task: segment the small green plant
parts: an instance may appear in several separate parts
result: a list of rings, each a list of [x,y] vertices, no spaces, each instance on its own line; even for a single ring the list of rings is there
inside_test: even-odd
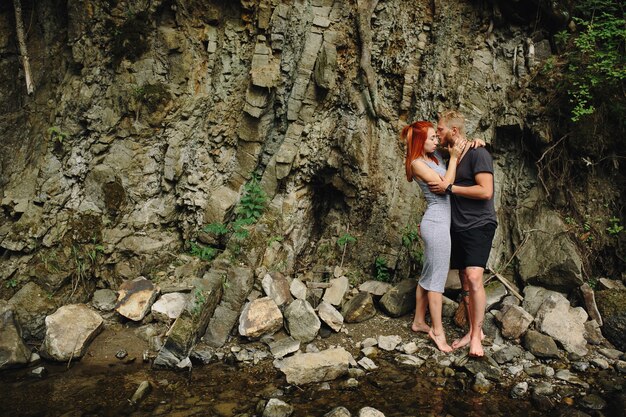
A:
[[[348,245],[356,243],[357,239],[353,236],[347,232],[338,238],[337,243],[342,249],[342,254],[341,258],[340,267],[344,266],[343,265],[346,250]]]
[[[200,245],[194,242],[190,242],[190,254],[199,258],[206,261],[212,261],[216,255],[217,250],[214,248],[208,246]]]
[[[48,129],[48,135],[50,139],[56,147],[62,147],[69,135],[65,132],[61,130],[58,126],[53,126]]]
[[[269,238],[268,241],[267,245],[270,246],[274,242],[281,242],[285,239],[284,238],[283,236],[273,236]]]
[[[606,229],[610,236],[617,236],[621,232],[625,229],[624,228],[620,223],[620,219],[615,217],[613,217],[609,219],[609,225]]]
[[[204,294],[201,290],[197,288],[194,293],[194,298],[193,307],[191,311],[194,315],[198,315],[201,311],[202,307],[205,303],[206,302],[206,298]]]
[[[388,282],[390,278],[389,268],[388,267],[385,259],[379,256],[375,260],[375,269],[376,273],[375,278],[377,281]]]
[[[242,197],[236,210],[239,219],[245,219],[252,220],[252,223],[256,222],[262,215],[267,203],[267,196],[260,186],[257,176],[253,176],[251,180],[244,186],[244,192]]]
[[[18,283],[17,279],[13,278],[10,278],[5,284],[6,288],[16,288],[18,284]]]
[[[229,288],[230,288],[230,281],[229,283],[227,274],[222,274],[221,277],[221,281],[222,289],[225,290]]]
[[[229,232],[229,228],[225,225],[221,223],[211,223],[207,225],[202,229],[205,233],[207,233],[211,234],[215,236],[219,236],[227,234]]]

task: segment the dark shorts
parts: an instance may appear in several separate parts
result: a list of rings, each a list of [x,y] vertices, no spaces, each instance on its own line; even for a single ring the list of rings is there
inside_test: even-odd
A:
[[[459,232],[451,231],[451,260],[450,269],[463,269],[467,267],[480,267],[485,268],[489,257],[492,243],[497,225],[492,223],[485,225]]]

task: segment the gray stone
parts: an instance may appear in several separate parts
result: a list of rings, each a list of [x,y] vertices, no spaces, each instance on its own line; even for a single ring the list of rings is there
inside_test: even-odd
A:
[[[459,303],[443,295],[442,300],[442,317],[447,318],[453,318],[456,312],[459,307]]]
[[[402,351],[410,355],[414,353],[418,350],[418,347],[416,343],[414,342],[410,342],[402,346]]]
[[[536,316],[538,310],[545,300],[547,298],[551,295],[561,295],[561,293],[536,286],[529,285],[524,288],[524,298],[522,306],[524,310],[531,314],[532,316]]]
[[[322,300],[317,309],[320,319],[336,332],[340,331],[343,325],[344,318],[338,310],[330,304]]]
[[[576,371],[579,372],[583,372],[587,371],[590,365],[589,362],[581,361],[571,362],[571,368]]]
[[[585,323],[584,327],[585,329],[584,336],[588,343],[593,345],[597,345],[601,344],[604,340],[602,333],[598,324],[595,320],[590,320]]]
[[[497,281],[492,281],[485,286],[486,300],[486,310],[488,310],[492,307],[500,302],[508,293],[507,289],[501,282]]]
[[[622,290],[604,290],[595,292],[595,296],[599,311],[602,316],[603,320],[602,332],[605,338],[619,349],[626,352],[626,291]]]
[[[619,350],[610,348],[601,348],[597,350],[599,351],[598,352],[609,359],[614,360],[619,359],[622,355],[624,353]]]
[[[16,293],[13,296],[9,301],[15,308],[16,317],[20,325],[22,333],[22,337],[26,340],[39,340],[43,339],[45,330],[45,317],[49,314],[56,310],[56,304],[48,297],[48,293],[39,286],[33,282],[28,282]]]
[[[168,324],[179,316],[187,303],[189,296],[188,294],[174,292],[162,295],[151,307],[151,311],[154,319]]]
[[[219,347],[223,346],[230,334],[232,329],[236,324],[243,306],[251,290],[254,279],[254,275],[251,269],[237,266],[229,266],[223,269],[214,268],[208,273],[221,275],[223,292],[220,302],[210,320],[205,334],[202,339],[211,346],[215,347]]]
[[[29,362],[31,355],[31,351],[24,343],[21,336],[21,331],[15,315],[14,306],[4,300],[0,300],[0,370],[15,367],[24,366]]]
[[[373,360],[368,357],[364,357],[357,361],[358,365],[362,367],[365,371],[371,371],[377,369],[378,367],[373,361]]]
[[[137,389],[131,398],[130,401],[131,404],[137,404],[143,400],[150,392],[152,387],[151,386],[150,382],[146,380],[143,380],[139,385]]]
[[[605,370],[609,368],[611,366],[610,365],[607,360],[606,360],[602,358],[592,358],[591,360],[591,364],[596,367],[600,369]]]
[[[116,307],[116,311],[123,316],[134,321],[141,321],[150,310],[152,304],[156,299],[159,293],[159,288],[149,280],[143,277],[139,277],[133,280],[123,282],[118,291],[118,299]]]
[[[166,340],[153,363],[153,367],[160,368],[176,368],[182,363],[186,363],[193,348],[200,336],[204,334],[210,318],[213,314],[222,294],[222,284],[221,275],[206,273],[202,279],[194,279],[193,284],[193,290],[186,306],[168,331]]]
[[[212,360],[215,356],[215,351],[210,348],[200,348],[198,346],[194,347],[189,356],[192,362],[204,365],[210,364]]]
[[[263,289],[266,295],[274,300],[277,306],[281,306],[286,303],[290,302],[292,298],[290,291],[290,283],[282,274],[275,272],[276,273],[267,274],[263,277],[262,284]]]
[[[94,292],[91,302],[91,305],[98,310],[106,312],[111,311],[115,308],[117,301],[117,293],[110,289],[99,289]]]
[[[528,382],[525,381],[517,383],[512,389],[511,392],[511,397],[514,398],[519,398],[523,397],[527,394],[529,385],[528,386]]]
[[[415,309],[415,299],[416,281],[412,279],[405,279],[399,283],[390,290],[381,298],[380,303],[381,308],[391,317],[400,317],[407,314]]]
[[[554,369],[545,365],[541,364],[538,365],[534,364],[526,364],[524,367],[524,372],[528,375],[534,377],[549,377],[554,376]]]
[[[297,352],[300,348],[300,341],[294,339],[290,337],[287,337],[268,344],[269,348],[274,358],[279,359],[292,353]]]
[[[275,398],[271,398],[267,403],[262,415],[264,417],[288,417],[292,415],[295,409],[290,405],[283,401]]]
[[[311,305],[305,300],[298,299],[292,302],[285,310],[284,316],[285,322],[285,327],[291,336],[295,339],[305,343],[313,340],[319,331],[321,324],[320,320]]]
[[[388,351],[394,351],[399,344],[401,343],[402,339],[401,337],[397,335],[386,336],[380,335],[377,340],[379,348]]]
[[[559,358],[559,350],[554,340],[549,336],[545,335],[533,330],[529,330],[524,337],[524,347],[534,355],[541,358]]]
[[[601,410],[605,408],[607,404],[606,401],[596,394],[588,394],[581,398],[578,403],[585,409],[594,410]]]
[[[619,360],[615,362],[615,367],[618,372],[622,373],[626,373],[626,361],[620,360]]]
[[[342,312],[345,322],[350,323],[356,323],[368,320],[376,315],[376,311],[371,294],[365,292],[361,292],[345,303],[342,309]]]
[[[472,358],[465,357],[465,359],[457,363],[458,365],[463,367],[469,372],[474,375],[481,374],[485,377],[491,380],[495,381],[499,381],[501,377],[501,370],[498,364],[493,359],[488,356],[484,356],[483,358],[472,359]]]
[[[486,394],[492,389],[493,385],[489,380],[487,380],[483,374],[479,372],[475,376],[474,382],[472,386],[472,390],[480,394]]]
[[[569,370],[563,369],[556,372],[555,377],[560,380],[565,381],[572,384],[578,385],[586,389],[589,389],[589,384],[580,379],[579,377],[573,374]]]
[[[383,413],[376,409],[371,407],[364,407],[359,410],[358,417],[386,417]]]
[[[500,319],[502,324],[501,330],[503,338],[516,339],[522,336],[527,330],[529,326],[533,321],[533,316],[531,315],[522,308],[518,306],[510,306]]]
[[[80,359],[85,353],[90,343],[99,333],[103,327],[103,320],[99,315],[83,304],[74,304],[61,307],[54,313],[45,319],[46,329],[44,341],[40,353],[46,358],[53,360],[65,362],[71,359]]]
[[[314,80],[317,86],[326,90],[330,90],[334,88],[336,79],[337,53],[336,48],[333,44],[325,43],[320,49],[314,69]]]
[[[361,349],[362,354],[368,357],[377,357],[380,351],[377,346],[368,346],[370,347],[365,347]]]
[[[350,363],[354,361],[349,352],[342,348],[334,348],[319,352],[299,354],[280,360],[273,362],[278,369],[285,374],[288,383],[299,385],[316,382],[329,381],[336,379],[347,374]]]
[[[331,286],[324,292],[323,300],[335,306],[341,305],[344,297],[349,287],[349,282],[347,277],[343,276],[338,278],[330,280]]]
[[[542,395],[546,395],[548,396],[553,394],[554,392],[554,388],[552,384],[546,381],[540,381],[534,386],[532,390],[534,394]]]
[[[343,407],[336,407],[327,413],[323,415],[325,416],[323,417],[352,417],[350,412],[347,408]]]
[[[401,364],[414,367],[418,367],[422,366],[425,362],[426,361],[422,359],[412,355],[405,354],[401,354],[396,356],[395,361]]]
[[[41,366],[31,370],[30,375],[36,378],[44,378],[48,373],[47,369],[45,367]]]
[[[373,280],[369,280],[359,285],[359,291],[363,292],[367,292],[371,294],[376,297],[380,297],[382,296],[393,287],[390,283],[379,281]]]
[[[550,336],[562,344],[565,350],[583,356],[588,353],[586,340],[584,338],[584,324],[588,317],[586,312],[581,308],[572,308],[566,298],[561,295],[550,295],[541,306],[536,315],[535,324],[538,330]]]
[[[493,355],[493,357],[496,362],[501,365],[505,363],[509,362],[523,354],[523,350],[518,346],[505,346],[505,347],[497,351]]]
[[[255,300],[247,304],[241,313],[239,323],[239,333],[243,336],[251,338],[259,338],[265,335],[274,333],[282,327],[283,323],[283,316],[275,302],[269,297],[264,297]]]
[[[499,326],[499,322],[496,318],[493,313],[487,312],[485,315],[483,325],[483,331],[486,337],[490,338],[495,344],[501,344],[504,342]]]
[[[308,291],[306,286],[303,282],[298,279],[295,279],[291,282],[290,287],[290,291],[292,295],[295,299],[307,299],[307,293]]]

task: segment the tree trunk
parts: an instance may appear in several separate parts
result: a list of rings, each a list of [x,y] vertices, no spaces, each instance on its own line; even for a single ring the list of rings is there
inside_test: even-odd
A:
[[[21,8],[21,0],[13,0],[15,12],[16,28],[19,49],[20,57],[24,70],[25,75],[27,92],[30,96],[34,91],[34,88],[31,76],[29,60],[26,43]]]

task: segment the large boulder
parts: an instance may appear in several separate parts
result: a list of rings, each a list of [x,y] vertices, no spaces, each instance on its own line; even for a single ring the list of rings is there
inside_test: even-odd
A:
[[[505,313],[501,315],[500,319],[502,325],[501,330],[503,338],[516,339],[523,335],[533,321],[533,317],[521,307],[513,305],[508,308]]]
[[[561,295],[552,295],[546,299],[537,312],[535,320],[536,328],[541,332],[550,336],[560,343],[566,351],[583,356],[588,353],[584,325],[588,317],[587,313],[580,307],[572,308],[566,298]]]
[[[366,292],[360,292],[345,303],[342,309],[342,312],[345,322],[350,323],[356,323],[368,320],[376,315],[376,309],[374,305],[373,299],[371,294]]]
[[[400,317],[414,310],[416,301],[415,293],[417,284],[416,280],[412,279],[405,279],[397,284],[382,297],[380,301],[380,306],[390,317]]]
[[[21,331],[15,315],[14,306],[4,300],[0,300],[0,370],[8,368],[21,366],[27,364],[31,355],[31,351],[24,343],[21,336]]]
[[[340,348],[328,349],[320,352],[297,354],[282,360],[276,360],[273,364],[285,374],[288,383],[297,385],[334,380],[347,374],[349,366],[354,360],[351,354],[341,347]]]
[[[529,285],[524,288],[524,299],[522,304],[522,308],[534,317],[542,304],[549,296],[554,295],[562,295],[561,293],[536,286]]]
[[[156,299],[159,293],[159,288],[150,281],[144,277],[139,277],[133,280],[124,281],[118,291],[118,301],[116,307],[116,311],[123,316],[134,321],[141,321],[150,311],[152,305]]]
[[[168,324],[172,321],[179,317],[185,306],[189,298],[188,294],[176,292],[164,294],[151,306],[151,311],[154,319]]]
[[[267,296],[274,300],[277,305],[280,306],[291,301],[292,297],[290,291],[290,284],[286,277],[277,272],[265,274],[262,280],[262,286],[264,291]]]
[[[323,296],[323,300],[335,306],[341,305],[344,297],[349,288],[349,282],[347,277],[341,275],[341,277],[330,280],[331,287],[327,288]]]
[[[312,341],[317,334],[321,326],[321,322],[312,306],[305,300],[298,299],[292,302],[285,310],[284,316],[285,322],[285,327],[293,339],[306,343]]]
[[[71,359],[79,359],[84,355],[91,341],[99,334],[103,327],[103,318],[84,304],[74,304],[60,307],[56,312],[45,319],[46,329],[44,341],[40,351],[41,355],[49,359],[59,361],[65,362]]]
[[[595,293],[597,306],[603,320],[602,331],[606,339],[615,345],[619,350],[626,351],[626,291],[622,290],[603,290]]]
[[[22,335],[25,340],[42,340],[45,332],[45,317],[56,310],[56,304],[48,297],[48,293],[39,286],[33,282],[29,282],[21,288],[9,301],[15,308],[16,315],[22,330]]]
[[[325,323],[333,330],[337,332],[341,330],[342,326],[343,326],[344,318],[341,314],[335,307],[328,303],[323,301],[317,306],[318,314],[321,320]]]
[[[252,301],[245,306],[242,311],[239,320],[239,333],[243,336],[251,338],[259,338],[264,335],[272,334],[279,330],[283,324],[283,315],[274,301],[269,297],[263,297]]]

